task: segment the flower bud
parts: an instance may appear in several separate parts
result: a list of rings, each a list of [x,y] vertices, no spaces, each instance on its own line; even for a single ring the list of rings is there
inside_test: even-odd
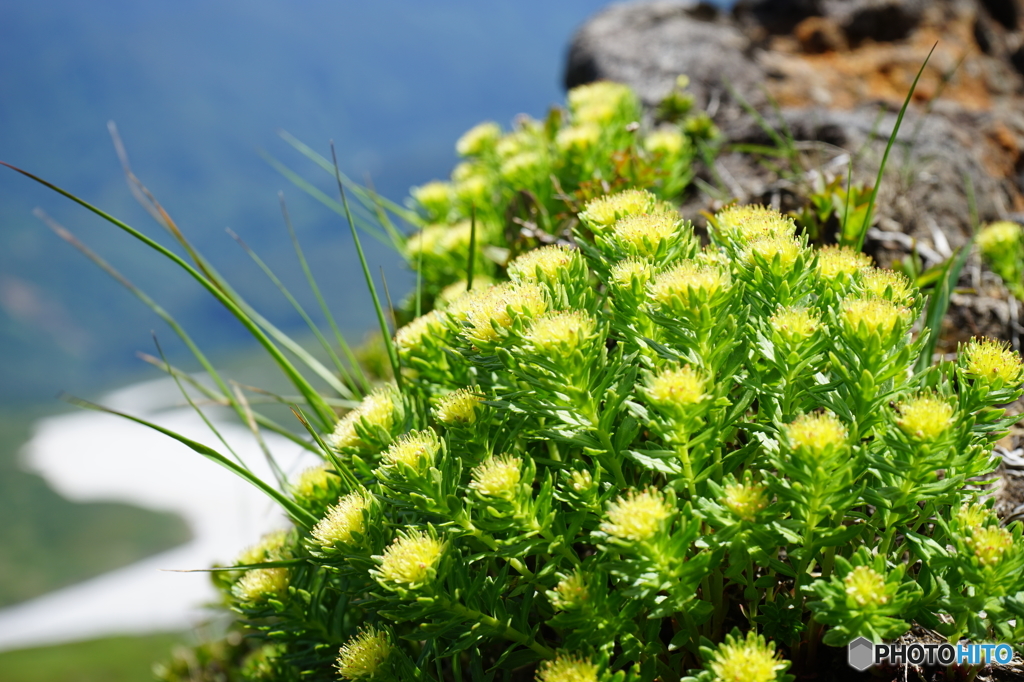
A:
[[[502,134],[500,126],[494,122],[488,121],[476,125],[461,136],[456,144],[456,150],[459,155],[465,157],[472,157],[479,156],[493,149]]]
[[[983,504],[979,503],[971,504],[964,503],[956,513],[954,517],[961,531],[970,532],[985,525],[995,519],[991,510]]]
[[[359,406],[345,415],[338,423],[333,432],[325,439],[328,445],[336,449],[361,446],[366,445],[363,441],[356,428],[356,424],[361,421],[365,426],[382,429],[387,432],[392,428],[397,407],[395,401],[395,390],[390,384],[375,390],[365,397]]]
[[[660,307],[677,312],[692,311],[707,304],[717,293],[727,291],[732,285],[727,271],[713,265],[703,264],[695,260],[684,260],[676,266],[656,276],[648,286],[650,298]]]
[[[381,565],[374,571],[375,577],[380,584],[385,587],[414,588],[433,580],[436,574],[437,566],[445,550],[445,544],[424,532],[411,532],[400,536],[386,548],[381,559]]]
[[[805,414],[798,417],[791,423],[782,428],[792,449],[796,452],[805,453],[816,459],[820,459],[825,455],[833,451],[847,448],[848,431],[835,415],[829,412],[822,413]]]
[[[715,682],[775,682],[786,669],[789,664],[778,656],[773,643],[766,642],[763,636],[756,634],[754,630],[749,630],[744,640],[727,633],[724,641],[715,650],[708,664],[708,669],[715,675]]]
[[[442,220],[448,215],[452,205],[453,191],[450,183],[439,181],[433,181],[421,186],[413,188],[411,192],[412,197],[421,205],[431,219]]]
[[[582,608],[587,605],[591,597],[583,576],[577,571],[561,579],[553,591],[548,593],[553,606],[559,610],[574,610]]]
[[[780,338],[792,348],[797,348],[813,336],[821,328],[821,322],[816,314],[804,308],[792,307],[779,309],[770,319],[770,325]]]
[[[878,298],[849,298],[842,301],[839,318],[847,338],[856,339],[862,343],[867,343],[876,338],[886,345],[892,345],[911,323],[911,311],[907,308],[887,300]]]
[[[908,278],[904,275],[895,271],[878,268],[865,268],[861,273],[859,288],[867,296],[885,299],[901,305],[910,305],[914,299],[913,293],[914,287]]]
[[[568,272],[572,266],[577,264],[581,257],[578,250],[559,244],[545,246],[525,252],[510,263],[507,269],[510,278],[517,281],[555,281],[560,274]]]
[[[1005,254],[1014,252],[1020,249],[1024,232],[1019,224],[1008,221],[997,221],[985,226],[979,233],[977,237],[977,245],[982,254],[993,260],[997,260]]]
[[[476,393],[477,389],[470,387],[465,387],[444,395],[439,399],[434,411],[435,416],[439,421],[447,426],[452,426],[458,424],[473,424],[476,420],[483,398]]]
[[[626,217],[660,212],[661,203],[656,196],[645,190],[630,189],[615,194],[602,196],[590,200],[579,215],[580,220],[594,233],[606,232],[618,221]]]
[[[741,520],[749,522],[754,522],[758,513],[768,507],[767,487],[762,484],[748,481],[743,483],[730,483],[725,486],[723,504]]]
[[[857,273],[871,267],[871,257],[848,246],[824,246],[817,251],[818,259],[818,271],[820,276],[827,281],[832,281],[841,276],[852,277]]]
[[[691,365],[686,365],[680,368],[670,368],[653,375],[648,379],[645,392],[649,401],[656,406],[667,408],[695,405],[708,397],[705,392],[705,380]]]
[[[370,679],[376,677],[380,677],[386,663],[392,651],[392,645],[387,634],[372,626],[360,632],[340,648],[337,660],[337,668],[340,675],[344,678],[350,680]]]
[[[754,266],[758,264],[757,258],[762,260],[768,265],[774,268],[776,259],[778,259],[779,274],[789,271],[800,255],[804,252],[805,248],[801,241],[794,236],[783,234],[766,234],[755,237],[748,242],[744,254],[744,260],[749,265]]]
[[[740,246],[744,246],[755,239],[767,237],[792,238],[796,231],[794,222],[773,209],[758,205],[741,206],[733,205],[719,211],[711,223],[712,230],[723,240]]]
[[[623,251],[632,255],[650,258],[656,254],[661,244],[683,234],[683,225],[677,213],[655,213],[630,216],[617,221],[612,228],[612,241]]]
[[[601,524],[600,529],[609,535],[619,539],[634,542],[640,542],[650,539],[660,530],[662,523],[672,515],[673,510],[660,491],[649,488],[641,492],[632,491],[618,498],[609,505],[606,515],[606,521]]]
[[[966,375],[992,387],[1008,386],[1016,388],[1024,377],[1024,366],[1019,355],[1002,342],[992,339],[973,339],[961,347],[958,361]]]
[[[369,507],[370,501],[367,491],[358,490],[350,493],[339,499],[336,505],[332,506],[325,517],[319,521],[311,531],[311,535],[321,547],[327,548],[353,544],[353,534],[364,534],[366,530],[365,525],[364,513]]]
[[[402,464],[421,472],[433,465],[440,449],[440,442],[434,431],[430,429],[416,431],[412,431],[402,436],[391,445],[382,455],[382,466],[392,466]]]
[[[240,602],[256,604],[264,602],[272,598],[282,599],[287,596],[289,581],[288,569],[281,567],[274,567],[261,569],[250,569],[236,582],[232,589],[232,593]]]
[[[491,497],[509,500],[513,498],[521,478],[522,458],[504,455],[499,457],[492,456],[473,469],[472,476],[469,487],[484,497]]]
[[[610,270],[610,283],[620,288],[630,290],[636,288],[643,290],[649,281],[654,277],[655,271],[654,266],[647,260],[636,258],[628,258],[616,263]]]
[[[442,339],[445,334],[444,320],[440,311],[434,310],[426,314],[416,318],[398,330],[395,336],[395,344],[400,356],[405,357],[419,349],[426,339]]]
[[[537,352],[545,356],[556,357],[566,357],[595,341],[597,322],[593,317],[581,311],[554,311],[536,318],[524,335],[524,340]]]
[[[686,139],[678,129],[673,128],[671,129],[662,129],[654,131],[645,138],[643,144],[644,148],[650,153],[663,155],[666,157],[676,157],[681,155],[686,145]]]
[[[555,659],[543,662],[538,670],[536,677],[537,682],[598,682],[599,668],[587,658],[580,656],[561,653]]]
[[[294,499],[305,507],[320,508],[327,502],[336,498],[340,490],[340,479],[330,464],[324,463],[306,469],[291,483],[289,487]]]
[[[897,423],[902,431],[909,436],[921,441],[932,441],[947,431],[952,423],[954,410],[952,405],[946,400],[934,394],[922,394],[900,404],[898,408],[900,415],[897,419]]]
[[[968,543],[982,566],[993,566],[999,563],[1006,552],[1013,544],[1013,536],[1007,529],[993,525],[975,528],[971,534]]]
[[[286,544],[288,539],[289,531],[281,529],[268,533],[262,537],[260,541],[242,552],[235,561],[235,565],[252,565],[272,561],[278,561],[287,556]]]
[[[846,594],[860,607],[885,605],[889,600],[889,596],[885,592],[886,585],[885,578],[871,567],[861,565],[854,567],[843,580]]]

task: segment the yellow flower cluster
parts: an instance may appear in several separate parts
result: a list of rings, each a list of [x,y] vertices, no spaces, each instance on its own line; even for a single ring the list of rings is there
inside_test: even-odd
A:
[[[369,503],[368,493],[361,490],[352,492],[339,499],[336,505],[332,506],[325,517],[318,522],[311,532],[311,536],[316,540],[319,545],[326,548],[344,544],[352,544],[354,533],[363,534],[365,529],[364,511],[368,509]]]
[[[758,513],[762,511],[768,506],[767,487],[763,484],[749,482],[745,483],[733,483],[726,485],[724,489],[725,495],[723,501],[726,507],[743,521],[754,522]]]
[[[706,398],[704,377],[690,365],[686,365],[680,368],[669,368],[651,376],[646,385],[646,394],[649,400],[656,405],[669,406],[697,404]]]
[[[779,309],[770,319],[770,323],[773,329],[784,339],[790,343],[796,344],[812,336],[821,327],[821,322],[817,315],[805,308],[793,307]]]
[[[601,232],[606,230],[623,218],[644,214],[660,212],[661,202],[651,193],[645,190],[630,189],[615,194],[600,196],[589,201],[579,216],[582,221],[595,232]]]
[[[725,641],[716,648],[708,667],[715,677],[715,682],[773,682],[778,679],[778,674],[785,670],[788,664],[777,655],[773,643],[767,643],[763,637],[750,630],[745,639],[726,635]]]
[[[393,465],[402,464],[421,471],[434,464],[435,460],[440,449],[440,442],[435,432],[430,429],[412,431],[400,437],[383,452],[381,457],[383,465]]]
[[[988,383],[1014,386],[1020,382],[1024,376],[1024,366],[1019,355],[1002,342],[991,339],[973,339],[960,349],[960,361],[968,375]]]
[[[475,389],[471,387],[465,387],[447,394],[440,398],[434,411],[435,415],[440,422],[448,426],[459,424],[471,424],[476,421],[477,411],[483,398],[479,396]]]
[[[568,655],[563,653],[558,655],[555,659],[545,662],[539,667],[536,677],[537,682],[598,682],[599,668],[587,658],[576,655]]]
[[[595,319],[585,312],[573,310],[574,311],[556,311],[545,314],[535,319],[523,337],[536,351],[549,356],[563,356],[580,349],[595,338],[597,323]]]
[[[648,540],[656,534],[664,521],[672,515],[673,510],[660,491],[650,488],[641,492],[633,491],[619,497],[609,505],[606,515],[606,521],[601,524],[601,530],[608,534],[621,540],[636,542]]]
[[[492,456],[473,469],[472,476],[469,487],[484,496],[507,499],[513,498],[521,477],[522,458],[507,455],[496,457]]]
[[[379,581],[386,585],[406,587],[414,587],[422,584],[431,579],[444,552],[445,546],[441,541],[423,532],[401,535],[385,549],[377,574]]]
[[[386,633],[371,626],[360,632],[340,648],[337,660],[337,668],[340,675],[344,678],[350,680],[370,679],[379,674],[391,653],[392,647],[390,640]]]
[[[506,283],[492,286],[480,293],[470,292],[466,297],[472,297],[465,312],[468,327],[464,332],[471,341],[482,343],[497,341],[500,337],[499,329],[511,329],[514,320],[521,317],[536,317],[548,309],[547,299],[541,287],[530,282],[516,283]],[[457,308],[461,300],[452,305]]]
[[[843,579],[846,595],[860,607],[884,605],[889,601],[889,597],[885,592],[886,583],[884,577],[873,569],[867,566],[857,566]]]
[[[821,247],[817,252],[818,260],[818,272],[823,279],[831,281],[842,275],[850,277],[861,271],[871,267],[871,258],[867,255],[848,246],[833,246]]]
[[[830,449],[846,447],[848,436],[847,430],[835,415],[829,412],[805,414],[798,417],[784,428],[788,440],[794,450],[805,452],[815,457],[819,457]]]
[[[582,575],[577,571],[561,579],[552,594],[552,605],[559,610],[569,610],[581,608],[590,598],[589,590]]]
[[[900,415],[897,421],[898,425],[906,434],[923,441],[933,440],[948,430],[953,420],[954,409],[948,400],[934,394],[922,394],[901,403],[898,408]]]
[[[776,210],[758,205],[732,205],[718,212],[715,216],[714,224],[720,235],[739,244],[747,244],[752,241],[768,237],[791,238],[797,230],[792,219],[784,216]]]
[[[565,245],[558,244],[545,246],[528,251],[518,257],[510,263],[507,270],[510,277],[514,280],[535,281],[539,276],[551,280],[556,279],[559,274],[569,269],[580,257],[577,250]]]
[[[393,426],[395,407],[395,389],[389,385],[377,389],[365,397],[360,405],[345,415],[337,424],[333,432],[326,439],[327,444],[337,449],[361,445],[362,441],[356,429],[356,423],[362,419],[366,424],[388,430]]]
[[[688,309],[704,303],[718,292],[732,286],[727,272],[717,266],[702,263],[696,260],[685,260],[674,267],[656,276],[649,286],[650,296],[656,303],[667,306],[677,299]]]
[[[289,574],[287,568],[279,567],[250,569],[236,582],[232,589],[233,595],[243,603],[260,603],[272,598],[281,598],[286,596],[289,583]]]

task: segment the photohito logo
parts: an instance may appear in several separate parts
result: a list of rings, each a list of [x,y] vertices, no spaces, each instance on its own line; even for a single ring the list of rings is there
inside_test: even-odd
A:
[[[1013,659],[1013,648],[1008,644],[956,644],[942,643],[876,644],[861,636],[848,644],[848,662],[851,667],[859,671],[864,671],[872,666],[884,663],[922,665],[938,665],[965,664],[969,665],[992,664],[1006,665]]]

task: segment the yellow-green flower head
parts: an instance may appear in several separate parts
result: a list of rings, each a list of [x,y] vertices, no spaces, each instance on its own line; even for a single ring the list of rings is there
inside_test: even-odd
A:
[[[615,240],[621,247],[644,256],[653,256],[661,242],[669,239],[681,231],[682,224],[677,213],[660,213],[644,214],[625,217],[614,224],[612,231]]]
[[[480,175],[474,175],[459,182],[455,185],[454,190],[456,197],[465,204],[469,204],[477,206],[482,206],[486,204],[491,200],[492,190],[492,183],[487,177]]]
[[[498,156],[502,159],[506,159],[528,150],[536,149],[537,145],[537,140],[535,134],[531,131],[527,129],[520,129],[511,132],[502,137],[496,144],[495,149]]]
[[[571,610],[583,607],[590,599],[589,589],[583,576],[578,571],[570,574],[559,581],[553,593],[549,593],[552,598],[552,605],[558,610]]]
[[[339,480],[330,464],[324,463],[303,470],[290,486],[293,496],[298,499],[313,500],[335,489]]]
[[[1005,343],[992,339],[973,339],[961,348],[959,360],[967,375],[991,384],[1017,386],[1024,376],[1024,366],[1018,353],[1011,350]]]
[[[536,682],[598,682],[599,668],[587,658],[578,655],[561,653],[555,659],[543,662],[536,673]]]
[[[412,321],[398,330],[395,336],[395,344],[400,354],[406,354],[419,348],[427,338],[442,338],[444,334],[444,321],[441,313],[437,309],[416,318]]]
[[[450,183],[439,181],[433,181],[411,189],[411,196],[430,214],[437,217],[444,217],[449,211],[452,200],[452,187]]]
[[[481,464],[473,469],[472,476],[469,487],[485,497],[492,497],[506,499],[511,499],[514,495],[521,478],[521,470],[522,462],[521,458],[505,454],[498,457],[491,456]]]
[[[866,268],[861,272],[860,288],[866,295],[879,298],[884,298],[905,305],[913,302],[914,286],[904,274],[893,271],[879,268]]]
[[[754,522],[758,513],[764,510],[768,505],[767,489],[764,484],[749,482],[741,483],[732,483],[725,486],[725,496],[723,501],[726,507],[743,521]]]
[[[912,398],[900,404],[898,408],[900,415],[897,420],[899,427],[908,435],[918,440],[925,441],[933,440],[947,431],[952,423],[954,411],[953,406],[946,400],[937,395],[925,393]]]
[[[463,253],[468,252],[468,248],[472,238],[472,233],[473,227],[471,221],[465,220],[449,226],[448,227],[438,241],[437,248],[442,252],[453,252]],[[478,223],[477,228],[479,237],[480,226]]]
[[[766,642],[764,637],[750,630],[744,639],[726,635],[725,641],[718,646],[708,664],[708,668],[714,675],[715,682],[774,682],[789,664],[778,656],[773,643]]]
[[[661,205],[656,196],[645,190],[629,189],[618,193],[594,198],[587,203],[584,209],[579,215],[580,219],[595,232],[605,231],[618,221],[627,217],[650,213],[663,212],[658,210]]]
[[[411,431],[397,439],[382,455],[382,463],[386,465],[404,464],[414,469],[421,470],[433,465],[440,448],[440,442],[434,431],[430,429]]]
[[[611,81],[603,80],[575,87],[568,92],[567,99],[570,110],[575,113],[584,108],[599,106],[608,106],[616,108],[622,103],[633,97],[633,93],[629,86]]]
[[[775,236],[784,238],[793,237],[796,231],[795,222],[774,209],[758,205],[733,205],[723,209],[715,215],[714,224],[722,235],[743,244],[760,237],[771,237]]]
[[[279,567],[274,568],[250,569],[236,582],[232,589],[232,593],[242,603],[260,603],[272,598],[279,598],[286,597],[289,583],[289,574],[287,568]]]
[[[964,503],[956,513],[955,518],[960,528],[966,530],[971,531],[989,524],[995,518],[991,510],[983,504],[979,503],[971,504]]]
[[[275,530],[263,536],[259,542],[243,551],[234,562],[237,565],[252,565],[272,561],[278,561],[286,556],[286,543],[288,539],[288,530]]]
[[[337,663],[338,673],[347,680],[371,679],[380,673],[392,651],[392,645],[387,634],[372,626],[360,632],[340,648]]]
[[[593,147],[599,142],[601,134],[601,128],[596,122],[588,122],[563,128],[556,134],[555,145],[561,152],[585,152]]]
[[[779,259],[780,268],[789,269],[804,251],[804,247],[800,240],[793,236],[782,234],[764,234],[750,240],[744,253],[745,262],[752,265],[756,263],[754,255],[758,256],[769,264],[772,264],[775,258]]]
[[[717,266],[704,264],[696,260],[685,260],[674,267],[656,276],[648,287],[651,298],[658,304],[669,305],[678,298],[686,308],[693,308],[704,303],[718,292],[727,289],[732,285],[727,271]]]
[[[406,243],[406,250],[407,256],[415,261],[422,254],[426,256],[440,252],[443,240],[449,229],[449,225],[438,224],[436,225],[429,225],[410,237]]]
[[[606,520],[601,525],[601,530],[608,534],[621,540],[638,542],[650,539],[659,531],[663,522],[672,516],[673,510],[660,491],[649,488],[641,492],[633,491],[619,497],[609,505],[606,515]]]
[[[364,398],[360,406],[349,412],[339,421],[334,430],[325,440],[330,445],[336,449],[361,445],[361,439],[355,427],[356,423],[361,419],[368,425],[377,427],[389,431],[393,424],[395,408],[395,392],[393,387],[389,385],[376,389]]]
[[[653,404],[663,406],[694,405],[704,400],[708,397],[705,392],[705,378],[689,364],[678,368],[666,368],[648,378],[645,392],[648,398]]]
[[[499,339],[500,335],[496,328],[510,329],[515,319],[523,317],[533,318],[548,310],[548,303],[543,291],[538,285],[528,282],[517,283],[507,282],[488,289],[486,294],[476,299],[468,312],[467,317],[470,327],[465,334],[472,340],[479,342],[493,342]]]
[[[884,338],[903,331],[911,322],[911,312],[908,308],[888,300],[877,298],[858,298],[847,298],[841,304],[840,319],[847,333],[852,336],[860,336],[862,327],[868,334],[875,334]]]
[[[597,323],[595,319],[585,312],[575,310],[571,311],[556,311],[547,313],[536,318],[524,335],[524,340],[536,350],[547,356],[564,356],[587,345],[595,339]]]
[[[477,413],[483,399],[478,393],[477,389],[470,387],[464,387],[443,396],[439,399],[434,411],[435,416],[439,421],[447,426],[459,424],[473,424],[477,418]]]
[[[1002,256],[1006,253],[1014,251],[1019,248],[1024,238],[1024,231],[1019,224],[1008,221],[997,221],[986,226],[979,233],[977,239],[978,247],[984,255],[995,258]]]
[[[636,284],[644,286],[654,277],[655,271],[654,267],[648,260],[631,257],[618,262],[610,269],[610,280],[614,285],[626,289],[630,289]]]
[[[995,525],[991,526],[984,526],[974,529],[968,542],[982,566],[993,566],[999,563],[1008,549],[1012,548],[1013,542],[1012,534],[1006,529]]]
[[[814,313],[807,309],[798,307],[785,307],[778,310],[770,319],[771,326],[782,338],[791,343],[798,343],[809,338],[817,332],[821,326],[820,318]]]
[[[669,129],[662,129],[654,131],[645,138],[643,144],[645,149],[652,154],[661,154],[668,157],[675,157],[681,154],[686,145],[686,140],[681,131],[675,128]]]
[[[478,156],[494,148],[502,133],[500,126],[494,122],[488,121],[476,125],[461,136],[456,144],[456,151],[461,156]]]
[[[504,178],[512,180],[524,180],[534,178],[541,180],[547,179],[544,170],[547,164],[544,155],[536,150],[527,150],[505,159],[500,166],[500,175]]]
[[[870,256],[847,246],[833,246],[821,247],[817,252],[818,258],[818,272],[822,278],[830,281],[835,279],[842,274],[851,277],[857,273],[871,267],[872,262]]]
[[[464,161],[457,164],[453,169],[451,175],[451,179],[453,183],[457,184],[473,177],[482,176],[486,176],[488,171],[487,167],[481,163],[474,161]]]
[[[438,564],[445,550],[445,544],[423,532],[401,535],[385,549],[380,566],[376,572],[377,580],[386,586],[412,587],[423,584],[433,578]]]
[[[794,451],[802,451],[817,457],[831,449],[842,448],[847,445],[848,431],[835,415],[830,412],[805,414],[798,417],[791,423],[785,426],[784,430],[790,444]]]
[[[542,277],[552,280],[556,279],[559,273],[564,272],[569,269],[572,264],[580,258],[578,251],[566,245],[557,244],[545,246],[528,251],[519,256],[509,264],[507,270],[510,277],[515,280],[525,280],[534,281],[538,279],[538,272]]]
[[[435,309],[442,309],[458,299],[469,290],[467,288],[468,282],[464,279],[444,287],[435,299]],[[473,280],[473,289],[477,291],[485,289],[496,282],[490,276],[480,273],[475,273]],[[444,311],[439,315],[444,316]]]
[[[862,565],[855,568],[843,579],[846,595],[860,607],[884,605],[889,601],[889,597],[885,592],[886,583],[884,577],[872,568]]]
[[[475,282],[472,290],[465,291],[460,295],[456,296],[443,311],[447,317],[457,323],[467,322],[474,308],[485,299],[493,295],[494,285],[482,286],[477,287]]]
[[[330,508],[326,516],[315,525],[311,532],[312,536],[322,548],[333,547],[353,543],[353,533],[364,534],[366,530],[365,526],[364,511],[368,509],[370,502],[368,493],[359,489],[340,498],[335,505]]]
[[[593,488],[594,484],[593,478],[590,472],[586,470],[574,470],[570,476],[571,485],[573,490],[578,493],[583,493],[587,492]]]

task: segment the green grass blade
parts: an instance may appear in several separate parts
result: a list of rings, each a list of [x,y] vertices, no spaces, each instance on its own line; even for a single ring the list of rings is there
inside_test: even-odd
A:
[[[917,73],[898,115],[896,123],[886,146],[873,189],[870,196],[868,207],[856,244],[857,251],[863,250],[863,245],[873,217],[873,211],[877,195],[890,152],[895,142],[904,117],[920,78],[937,44],[932,47]]]
[[[335,170],[331,162],[323,156],[284,130],[278,130],[278,135],[286,142],[331,175],[334,176]],[[384,197],[380,197],[381,204],[390,212],[406,222],[413,224],[418,224],[420,220],[416,212],[389,200]],[[341,172],[340,176],[343,183],[362,200],[365,198],[365,189]]]
[[[335,200],[280,162],[263,150],[257,150],[261,157],[276,170],[297,187],[339,215],[344,216],[344,208],[341,203]],[[360,229],[379,242],[392,248],[393,244],[387,235],[375,227],[367,220],[360,215],[357,223]]]
[[[178,389],[189,405],[196,413],[215,436],[234,458],[241,467],[248,469],[247,466],[237,453],[230,445],[215,426],[193,400],[184,387],[179,379],[175,374],[171,374],[172,379],[175,383]],[[169,364],[155,333],[154,332],[153,337],[154,343],[161,358],[165,364]]]
[[[288,212],[283,193],[279,193],[279,199],[285,223],[296,254],[308,283],[334,335],[336,340],[351,368],[351,372],[355,379],[352,387],[355,392],[361,390],[364,394],[371,390],[370,383],[347,341],[342,333],[329,309],[313,274],[299,242]]]
[[[383,204],[383,198],[377,194],[369,177],[367,177],[367,184],[364,190],[367,196],[372,203],[372,207],[378,222],[388,235],[392,242],[392,247],[399,252],[404,252],[404,248],[408,237],[396,228],[393,222],[388,216],[387,212]]]
[[[960,247],[954,256],[948,260],[942,274],[941,279],[937,282],[929,299],[924,323],[924,327],[928,330],[928,336],[918,359],[916,370],[921,373],[931,365],[934,352],[940,336],[942,322],[948,310],[951,296],[959,279],[962,270],[966,263],[975,239],[973,234],[965,245]]]
[[[239,465],[210,447],[187,438],[171,430],[144,419],[78,398],[67,396],[68,402],[80,407],[118,416],[150,428],[180,442],[199,454],[221,465],[252,484],[266,494],[283,508],[296,523],[305,528],[310,529],[318,522],[316,518],[282,493],[271,486],[247,469]]]
[[[467,280],[466,290],[468,291],[472,289],[475,262],[476,240],[476,215],[475,206],[471,206],[471,229],[469,247],[467,271],[466,282]]]
[[[348,222],[364,275],[365,280],[370,293],[393,371],[397,387],[402,391],[403,384],[397,352],[376,290],[354,222],[353,223],[339,169],[337,173],[337,184]],[[331,145],[332,155],[337,170],[336,153],[332,141]]]
[[[317,432],[312,428],[302,412],[298,407],[293,405],[292,410],[293,413],[321,449],[324,457],[332,463],[339,475],[348,486],[349,491],[359,487],[359,480],[351,469],[337,455],[334,450],[327,446]]]
[[[253,320],[242,311],[236,303],[209,278],[172,251],[120,220],[56,185],[6,162],[0,161],[0,165],[7,167],[62,195],[97,215],[153,249],[183,269],[231,312],[267,351],[315,411],[324,424],[324,428],[331,428],[336,420],[334,414],[304,377],[295,368]]]
[[[335,353],[333,349],[304,309],[280,280],[259,256],[235,233],[230,228],[226,231],[246,252],[263,272],[279,290],[300,316],[312,332],[318,341],[328,354],[338,371],[347,381],[351,380],[344,365]],[[323,372],[317,372],[323,377],[330,387],[344,397],[352,397],[353,395],[348,385],[338,379],[325,367]]]
[[[245,422],[253,435],[278,484],[279,490],[287,490],[287,479],[283,471],[265,442],[260,431],[253,412],[240,386],[233,382],[232,386],[236,400],[242,405],[246,415]]]

